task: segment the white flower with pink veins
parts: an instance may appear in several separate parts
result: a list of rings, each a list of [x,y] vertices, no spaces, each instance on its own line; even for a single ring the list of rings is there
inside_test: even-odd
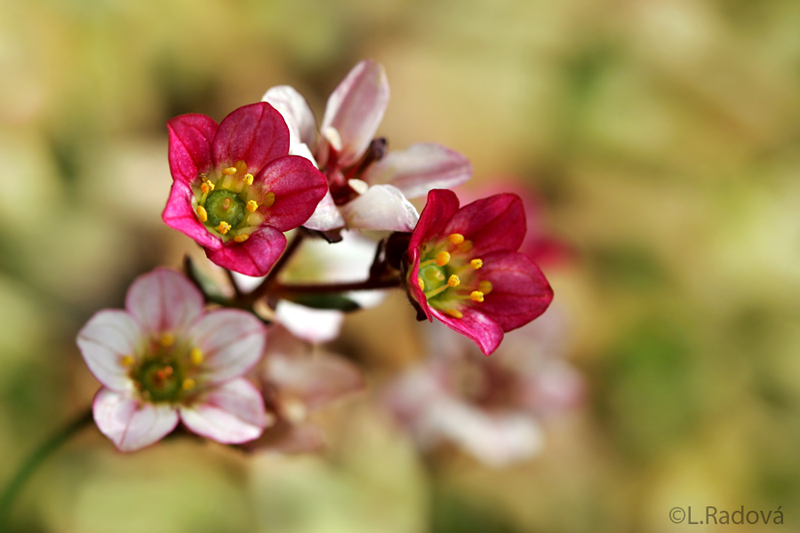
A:
[[[175,271],[160,268],[136,279],[127,292],[125,310],[102,310],[95,314],[79,333],[77,343],[90,370],[104,387],[96,395],[93,405],[94,419],[99,429],[122,451],[134,451],[155,443],[173,430],[180,421],[191,431],[222,443],[237,444],[256,439],[273,420],[267,415],[260,391],[243,376],[261,359],[266,343],[266,328],[255,316],[240,310],[220,309],[206,312],[203,295],[187,278]]]
[[[328,177],[329,191],[305,226],[311,229],[325,231],[341,228],[399,231],[412,231],[420,215],[407,199],[425,196],[430,189],[455,187],[472,177],[472,168],[465,156],[436,143],[417,143],[402,151],[385,154],[385,143],[374,138],[389,100],[389,85],[382,65],[366,59],[356,65],[330,95],[318,134],[315,118],[306,100],[292,86],[277,86],[268,90],[262,100],[269,103],[283,115],[290,132],[290,153],[307,157]]]

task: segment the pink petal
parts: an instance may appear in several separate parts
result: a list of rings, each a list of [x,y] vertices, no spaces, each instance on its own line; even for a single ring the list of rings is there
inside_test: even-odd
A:
[[[408,232],[412,231],[417,222],[419,216],[415,208],[403,195],[398,189],[390,185],[376,185],[368,189],[366,193],[339,208],[350,229],[401,231]]]
[[[171,119],[167,124],[169,135],[169,164],[173,179],[189,184],[197,179],[200,173],[208,171],[212,167],[211,154],[211,144],[218,127],[217,123],[211,118],[201,114],[188,114]]]
[[[143,334],[138,324],[127,312],[120,310],[104,310],[95,314],[80,331],[77,338],[77,343],[87,365],[92,373],[104,386],[117,391],[125,391],[131,389],[132,383],[128,373],[128,368],[121,363],[124,356],[136,357],[143,342]]]
[[[520,198],[514,194],[498,194],[471,203],[461,208],[446,226],[445,234],[454,233],[459,233],[473,242],[472,256],[498,251],[516,251],[523,241],[526,231],[526,225],[524,207]]]
[[[338,337],[344,319],[344,315],[341,311],[331,310],[314,309],[285,300],[280,300],[277,305],[276,311],[276,319],[294,335],[310,343],[323,343],[331,341]]]
[[[371,184],[387,183],[396,187],[409,199],[423,196],[433,189],[450,189],[467,181],[472,176],[472,166],[464,156],[441,145],[430,143],[418,143],[403,151],[392,152],[376,163],[370,166],[365,175],[364,180]]]
[[[120,451],[126,452],[138,450],[156,442],[171,432],[177,424],[179,418],[175,409],[167,404],[150,404],[120,393],[105,389],[101,389],[95,397],[93,404],[93,413],[95,421],[100,431],[112,441]]]
[[[266,329],[262,322],[250,313],[235,309],[218,309],[210,312],[194,323],[186,335],[190,341],[202,350],[204,356],[203,369],[205,382],[218,383],[242,375],[252,368],[260,359],[264,350],[266,339]]]
[[[180,419],[191,431],[222,443],[235,444],[250,441],[259,437],[268,423],[268,419],[260,392],[248,381],[242,378],[225,383],[209,392],[201,403],[192,407],[180,407]]]
[[[484,266],[480,269],[481,278],[491,281],[493,287],[491,293],[487,295],[482,303],[476,304],[478,309],[500,325],[504,331],[510,331],[526,324],[542,314],[550,304],[553,298],[553,291],[540,269],[524,254],[517,252],[497,252],[482,257]]]
[[[243,243],[237,243],[231,240],[223,246],[216,250],[206,249],[206,254],[211,261],[219,266],[247,275],[256,277],[266,275],[283,252],[286,246],[286,239],[282,232],[268,226],[263,226],[256,231]]]
[[[262,101],[269,103],[284,116],[291,138],[291,144],[303,143],[310,147],[316,146],[316,120],[307,102],[299,92],[291,86],[284,85],[270,88],[263,97]]]
[[[223,119],[213,140],[212,151],[213,161],[217,167],[228,166],[240,160],[246,163],[249,173],[256,175],[266,165],[272,160],[288,155],[290,141],[288,128],[281,114],[266,102],[260,102],[238,108]]]
[[[365,384],[362,370],[342,357],[327,353],[303,354],[282,355],[272,354],[266,358],[266,376],[269,383],[276,385],[279,390],[302,401],[309,410],[318,408],[347,393],[362,389]]]
[[[334,229],[344,227],[345,221],[334,202],[332,196],[328,190],[322,200],[320,201],[311,217],[303,224],[307,228],[319,231],[328,231]]]
[[[308,220],[314,212],[319,203],[328,191],[327,180],[323,174],[317,170],[309,160],[300,156],[287,156],[276,160],[267,165],[255,180],[263,182],[264,189],[275,193],[275,202],[270,208],[260,208],[265,215],[265,223],[281,231],[288,231],[299,226]]]
[[[491,318],[485,314],[472,308],[464,307],[460,309],[463,315],[462,317],[457,319],[443,313],[431,306],[430,310],[433,315],[442,322],[455,331],[473,340],[485,355],[489,355],[497,349],[503,338],[503,330],[501,326]]]
[[[199,221],[192,205],[194,194],[191,189],[186,183],[176,180],[172,186],[167,204],[162,215],[162,220],[169,226],[182,232],[193,239],[199,244],[206,248],[216,249],[222,246],[221,239],[213,234]]]
[[[344,168],[352,165],[359,159],[373,138],[381,121],[389,99],[389,86],[383,66],[366,59],[355,66],[333,92],[328,100],[321,130],[332,127],[339,133],[342,143],[342,148],[339,158],[339,165]]]
[[[158,268],[153,271],[138,277],[129,288],[126,298],[126,309],[143,327],[145,334],[153,336],[168,332],[182,332],[204,312],[204,298],[201,292],[182,274],[166,268]]]

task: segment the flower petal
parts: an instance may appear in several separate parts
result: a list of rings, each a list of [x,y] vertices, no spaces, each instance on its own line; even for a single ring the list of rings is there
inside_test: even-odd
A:
[[[255,175],[271,161],[288,154],[290,140],[288,128],[281,114],[266,102],[261,102],[239,107],[222,120],[213,141],[212,150],[213,163],[218,167],[229,166],[240,160],[245,162],[248,168],[248,172]]]
[[[389,87],[385,72],[382,66],[370,60],[364,60],[355,66],[329,97],[321,129],[333,128],[340,134],[342,145],[339,160],[340,167],[348,167],[359,159],[373,138],[381,121],[389,99]]]
[[[314,212],[319,203],[328,191],[327,178],[315,168],[312,162],[302,156],[286,156],[271,162],[255,179],[263,183],[264,190],[273,192],[275,196],[274,204],[267,208],[260,208],[265,216],[265,223],[281,231],[288,231],[299,226],[308,220]]]
[[[167,124],[169,135],[169,161],[170,169],[173,179],[189,184],[197,179],[200,173],[208,170],[212,167],[211,152],[211,144],[218,127],[217,123],[211,118],[201,114],[185,114],[172,119]]]
[[[455,318],[445,314],[433,307],[429,307],[430,311],[436,318],[455,331],[460,333],[474,341],[485,355],[489,355],[497,349],[503,338],[503,329],[497,322],[485,314],[472,308],[464,307],[460,309],[463,316],[460,318]]]
[[[408,199],[423,196],[433,189],[450,189],[467,181],[472,176],[472,167],[467,158],[455,151],[435,143],[420,143],[412,145],[404,151],[392,152],[376,163],[370,166],[365,175],[364,180],[371,184],[387,183],[397,187]]]
[[[243,243],[230,242],[216,250],[206,249],[206,253],[209,259],[219,266],[250,276],[265,276],[283,252],[286,246],[286,239],[282,232],[268,226],[263,226],[249,236],[248,240]]]
[[[492,292],[485,296],[485,300],[477,305],[480,311],[496,322],[507,332],[526,324],[542,314],[552,302],[554,292],[541,271],[526,255],[518,252],[498,252],[483,256],[483,266],[480,271],[482,279],[492,282]]]
[[[340,207],[341,212],[347,222],[347,226],[352,229],[381,230],[410,232],[415,226],[419,217],[415,208],[403,195],[398,189],[390,185],[376,185],[352,201]]]
[[[331,341],[338,337],[344,319],[344,315],[341,311],[331,310],[314,309],[285,300],[279,300],[276,309],[276,319],[294,335],[308,342],[315,343],[323,343]]]
[[[447,225],[444,234],[459,233],[473,242],[473,255],[490,253],[496,251],[516,251],[524,240],[526,229],[525,213],[523,203],[517,195],[506,193],[491,196],[471,203],[463,207],[455,214]]]
[[[266,331],[263,323],[250,313],[235,309],[220,309],[209,312],[193,324],[187,334],[191,342],[202,350],[204,357],[202,365],[204,382],[218,383],[244,374],[258,362],[263,353],[266,340]]]
[[[328,191],[319,203],[311,217],[303,224],[307,228],[319,231],[328,231],[334,229],[344,227],[345,221],[333,200],[332,195]]]
[[[112,441],[120,451],[126,452],[138,450],[156,442],[171,432],[178,423],[178,414],[174,408],[166,404],[150,404],[126,395],[106,389],[101,389],[95,397],[93,404],[93,413],[95,421],[100,431]]]
[[[204,296],[184,275],[166,268],[158,268],[153,271],[138,277],[129,288],[126,298],[126,309],[142,325],[145,334],[153,336],[168,332],[183,332],[204,310]]]
[[[77,338],[77,343],[87,365],[94,376],[105,386],[116,391],[124,391],[132,389],[132,383],[128,375],[128,368],[122,364],[122,357],[136,357],[143,341],[143,333],[138,323],[127,312],[120,310],[104,310],[95,314],[80,331]]]
[[[292,146],[299,143],[303,143],[311,147],[315,146],[316,140],[316,120],[305,98],[293,87],[285,85],[270,88],[263,96],[262,101],[269,103],[281,113],[289,129]]]
[[[192,407],[180,407],[180,418],[191,431],[222,443],[235,444],[250,441],[259,437],[269,422],[260,392],[248,381],[242,378],[225,383],[209,392],[201,403]]]
[[[220,238],[214,235],[199,221],[192,205],[193,193],[190,187],[184,182],[176,180],[172,186],[167,204],[162,214],[162,220],[169,226],[182,232],[193,239],[200,245],[206,248],[216,249],[222,246],[222,242]]]

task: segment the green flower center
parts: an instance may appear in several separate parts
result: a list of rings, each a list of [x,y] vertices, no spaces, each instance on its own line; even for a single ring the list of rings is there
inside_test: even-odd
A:
[[[197,395],[199,375],[204,358],[203,352],[197,347],[191,347],[188,343],[175,339],[170,333],[165,333],[158,339],[152,340],[145,348],[144,352],[137,358],[127,355],[122,358],[122,365],[129,367],[129,374],[140,397],[145,401],[153,403],[185,404]]]
[[[208,217],[206,225],[213,227],[218,227],[223,220],[233,228],[237,228],[245,216],[246,210],[246,202],[241,199],[239,195],[229,190],[215,190],[209,193],[204,206],[206,210]]]

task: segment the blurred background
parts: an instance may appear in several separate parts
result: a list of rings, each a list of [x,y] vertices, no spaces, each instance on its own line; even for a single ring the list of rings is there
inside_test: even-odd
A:
[[[316,455],[243,454],[217,445],[178,437],[132,455],[121,455],[93,426],[49,459],[28,485],[13,510],[11,532],[304,532],[678,532],[667,516],[673,506],[774,511],[781,505],[787,530],[800,528],[800,92],[800,3],[793,0],[584,0],[548,1],[412,0],[247,0],[198,2],[187,0],[0,0],[0,484],[4,485],[24,457],[51,432],[88,405],[97,387],[74,344],[76,333],[98,308],[121,307],[131,279],[160,264],[176,267],[195,244],[159,220],[170,185],[165,121],[179,113],[200,112],[219,120],[238,106],[257,101],[270,86],[290,83],[306,96],[320,121],[327,96],[358,60],[371,57],[385,66],[393,96],[379,131],[395,150],[420,141],[438,142],[466,154],[475,166],[474,186],[516,178],[539,195],[542,231],[569,249],[567,260],[544,265],[564,321],[563,356],[585,379],[582,405],[542,421],[543,447],[537,457],[496,469],[451,446],[423,455],[379,406],[380,382],[426,357],[421,332],[403,295],[395,294],[376,309],[349,316],[336,349],[362,364],[372,386],[325,411],[330,448]],[[694,531],[724,531],[726,526],[695,526]],[[773,524],[749,526],[749,531],[772,531]]]

